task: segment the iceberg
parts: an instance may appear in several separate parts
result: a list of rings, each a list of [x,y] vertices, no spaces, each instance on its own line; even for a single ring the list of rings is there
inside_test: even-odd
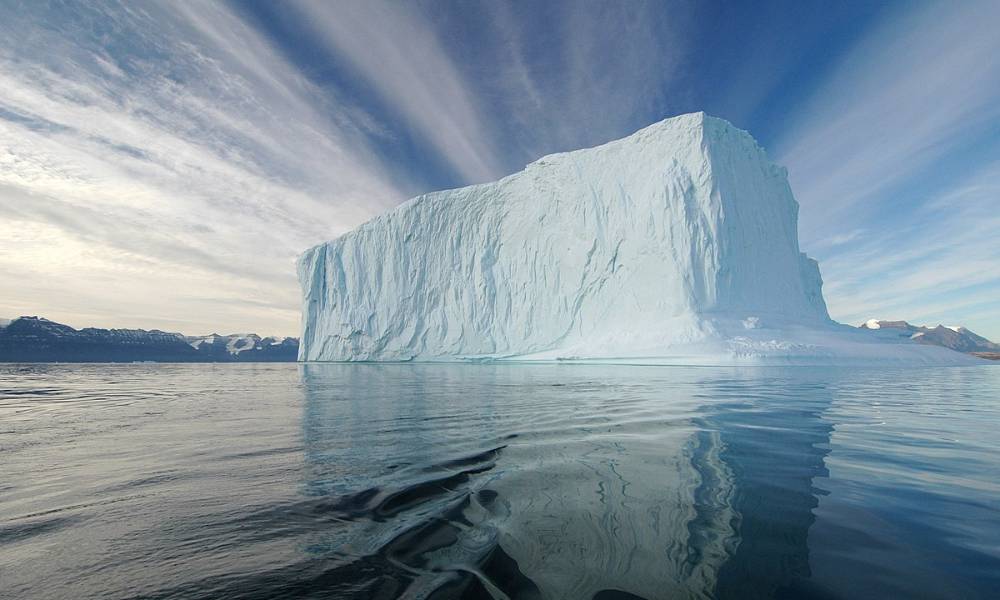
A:
[[[299,258],[298,273],[303,292],[302,333],[298,357],[303,361],[590,360],[670,364],[720,364],[769,362],[868,362],[874,359],[908,362],[960,362],[971,359],[947,350],[876,338],[829,319],[818,264],[800,251],[797,233],[798,208],[783,168],[772,163],[752,137],[724,120],[696,112],[660,121],[627,137],[597,147],[546,156],[500,181],[421,195],[331,241],[309,249]]]

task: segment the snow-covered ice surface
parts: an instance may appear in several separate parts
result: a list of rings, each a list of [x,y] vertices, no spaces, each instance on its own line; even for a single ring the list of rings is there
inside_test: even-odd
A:
[[[789,363],[962,363],[976,360],[949,350],[881,339],[829,320],[818,265],[798,249],[796,205],[783,168],[772,164],[750,135],[723,120],[696,113],[664,120],[625,138],[594,148],[547,156],[496,182],[421,195],[332,241],[305,251],[298,266],[303,292],[303,328],[300,361],[505,360],[590,360],[672,364]]]

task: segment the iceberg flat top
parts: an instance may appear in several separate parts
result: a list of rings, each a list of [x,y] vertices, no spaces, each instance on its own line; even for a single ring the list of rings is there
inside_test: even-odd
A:
[[[773,164],[750,135],[723,120],[696,113],[664,120],[627,137],[594,148],[550,155],[499,181],[419,196],[331,241],[308,250],[298,262],[303,294],[302,360],[612,360],[719,363],[802,357],[813,359],[884,356],[888,360],[914,361],[912,349],[868,338],[830,321],[822,295],[818,265],[798,249],[796,205],[783,168]],[[916,358],[939,363],[943,357],[918,346]]]

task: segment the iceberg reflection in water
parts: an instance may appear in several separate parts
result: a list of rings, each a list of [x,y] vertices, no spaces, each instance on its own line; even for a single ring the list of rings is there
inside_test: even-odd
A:
[[[585,365],[310,364],[304,365],[101,365],[0,367],[0,416],[9,427],[0,432],[5,454],[0,502],[0,597],[306,598],[775,598],[988,597],[1000,583],[1000,512],[997,462],[1000,368],[957,368],[913,371],[782,368],[675,368]]]

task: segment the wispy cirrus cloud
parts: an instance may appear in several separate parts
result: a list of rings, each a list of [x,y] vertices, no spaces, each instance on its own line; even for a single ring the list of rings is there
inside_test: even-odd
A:
[[[905,4],[860,40],[812,95],[805,107],[790,119],[776,156],[788,167],[796,195],[802,206],[800,228],[804,247],[819,254],[832,316],[853,324],[871,317],[956,322],[1000,338],[1000,236],[996,207],[1000,194],[1000,144],[995,143],[1000,127],[1000,42],[993,25],[1000,12],[993,2]]]
[[[308,37],[324,49],[330,60],[348,65],[348,72],[374,89],[391,112],[398,113],[457,173],[462,184],[499,178],[546,154],[602,143],[628,134],[662,116],[687,43],[682,29],[692,13],[688,8],[652,2],[634,2],[625,11],[619,3],[599,1],[534,4],[502,2],[464,4],[456,11],[445,11],[436,3],[343,2],[329,3],[316,0],[299,0],[291,4]]]
[[[179,5],[98,3],[55,8],[39,5],[10,12],[0,27],[0,208],[3,215],[0,260],[1,311],[10,314],[41,311],[54,318],[110,325],[159,321],[189,328],[232,328],[252,322],[291,334],[297,326],[293,259],[302,249],[348,228],[402,199],[365,141],[371,125],[361,110],[336,99],[304,78],[259,34],[223,4],[194,2]],[[281,310],[191,309],[203,298],[277,297]],[[25,234],[33,231],[45,237],[26,258]],[[101,300],[80,304],[72,296],[81,290]],[[93,284],[113,281],[114,289],[100,288]],[[32,286],[25,286],[24,273],[31,273]],[[81,254],[90,257],[82,269]]]
[[[449,165],[457,185],[498,178],[545,153],[605,141],[646,123],[639,109],[670,78],[674,57],[665,47],[652,2],[622,12],[609,3],[596,3],[586,11],[571,3],[552,5],[540,16],[515,5],[471,5],[468,16],[482,19],[483,30],[462,32],[433,5],[374,2],[319,3],[304,0],[277,8],[296,33],[346,70],[349,90],[311,77],[238,5],[196,0],[182,3],[118,3],[111,0],[87,4],[20,4],[0,26],[0,172],[2,314],[40,313],[74,323],[103,325],[156,324],[194,331],[252,326],[291,334],[296,328],[298,296],[293,258],[307,246],[335,235],[406,198],[405,190],[421,190],[420,163],[388,166],[379,144],[403,135],[431,152],[423,162]],[[381,99],[381,106],[359,105],[365,85]],[[243,306],[241,311],[226,310],[219,297]],[[558,27],[558,37],[538,37],[549,27]],[[261,310],[263,298],[282,309]],[[481,38],[487,49],[473,61]]]
[[[518,151],[512,163],[516,168],[545,154],[592,146],[625,136],[654,121],[677,113],[686,93],[679,84],[685,64],[693,51],[689,31],[694,11],[685,3],[631,2],[626,9],[619,3],[594,0],[590,2],[552,2],[541,5],[526,3],[483,3],[484,11],[480,24],[488,24],[480,38],[488,40],[499,60],[488,76],[475,79],[495,120],[503,146]]]
[[[1000,11],[992,2],[928,3],[911,10],[905,5],[859,41],[822,85],[812,93],[813,100],[790,119],[775,155],[788,166],[798,196],[804,208],[802,230],[807,239],[818,239],[832,221],[842,228],[851,222],[848,212],[860,220],[891,206],[876,196],[914,179],[920,170],[941,168],[947,158],[978,140],[995,134],[1000,116],[1000,62],[993,59],[1000,51],[1000,40],[993,25]]]
[[[820,258],[833,316],[852,322],[871,316],[962,322],[1000,338],[1000,314],[990,305],[997,254],[994,183],[1000,176],[1000,71],[994,58],[1000,46],[991,26],[999,11],[988,2],[900,4],[881,11],[837,8],[829,18],[808,17],[809,10],[714,7],[684,2],[469,2],[460,4],[295,0],[289,3],[163,2],[106,2],[14,5],[0,21],[0,284],[0,317],[34,312],[80,324],[156,326],[192,331],[253,328],[265,333],[293,333],[298,327],[298,292],[292,264],[296,255],[419,192],[498,178],[545,154],[603,143],[672,114],[700,109],[717,110],[768,143],[776,160],[788,166],[801,209],[803,247]],[[805,56],[839,57],[816,68]]]
[[[399,110],[411,125],[422,134],[467,182],[482,182],[504,175],[504,169],[475,102],[451,56],[446,52],[423,15],[411,4],[349,0],[344,2],[301,1],[294,4],[306,29],[334,56],[343,59],[381,95],[383,101]]]
[[[926,202],[906,220],[886,229],[881,235],[866,236],[846,249],[834,254],[824,262],[824,269],[839,275],[828,278],[826,289],[832,310],[845,320],[854,323],[871,318],[894,318],[898,315],[922,323],[959,323],[992,336],[1000,303],[1000,246],[995,235],[1000,229],[1000,215],[995,208],[1000,195],[1000,161],[975,173],[962,185],[934,197]]]

